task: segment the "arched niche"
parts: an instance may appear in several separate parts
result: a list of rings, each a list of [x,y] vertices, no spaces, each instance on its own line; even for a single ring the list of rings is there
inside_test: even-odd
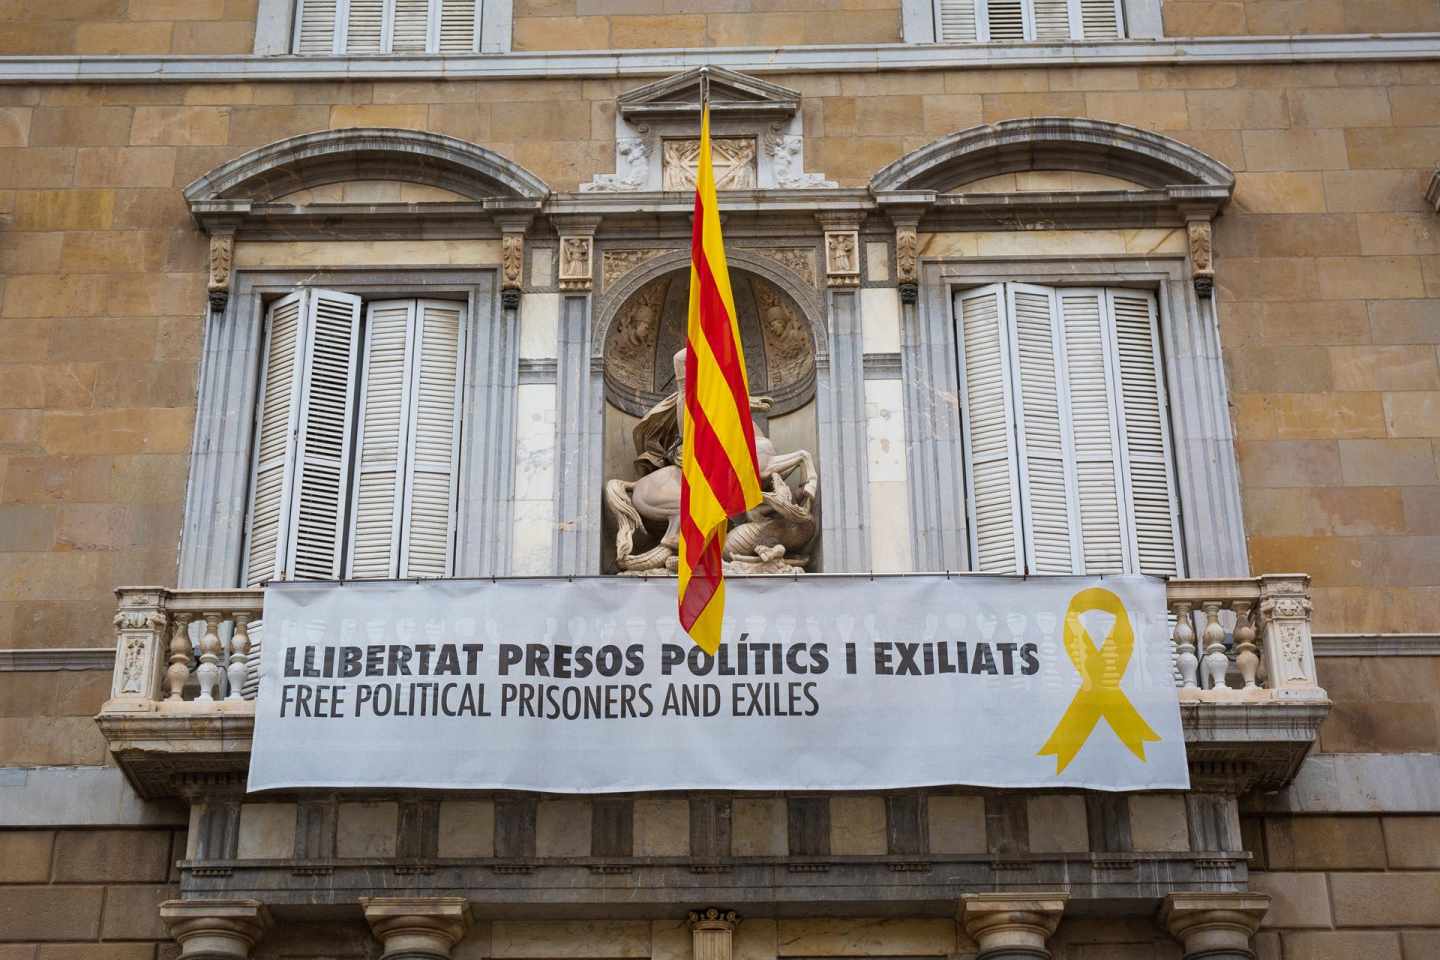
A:
[[[331,184],[355,181],[403,182],[429,185],[471,200],[498,198],[542,200],[549,195],[549,187],[530,171],[490,150],[457,138],[411,130],[384,128],[355,128],[306,134],[268,144],[217,166],[185,187],[184,196],[189,204],[244,199],[257,204]]]
[[[1079,171],[1127,181],[1139,189],[1208,188],[1228,196],[1234,185],[1234,174],[1223,164],[1191,146],[1163,135],[1124,124],[1080,118],[1041,117],[1014,120],[969,128],[926,145],[879,170],[869,184],[873,192],[910,191],[951,192],[969,183],[1023,171]]]

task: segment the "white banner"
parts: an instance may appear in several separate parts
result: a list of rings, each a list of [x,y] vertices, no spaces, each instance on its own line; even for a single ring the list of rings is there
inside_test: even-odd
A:
[[[956,784],[996,787],[1064,787],[1122,791],[1189,787],[1162,581],[1145,577],[813,576],[729,580],[725,642],[712,659],[678,630],[674,579],[603,578],[273,584],[266,589],[260,684],[248,789],[311,787],[510,789],[565,793],[694,789],[767,790],[861,790]]]

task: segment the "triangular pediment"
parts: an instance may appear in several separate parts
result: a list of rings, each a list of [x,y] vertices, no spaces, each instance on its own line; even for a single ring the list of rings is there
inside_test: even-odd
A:
[[[701,98],[702,80],[708,77],[711,107],[714,114],[793,116],[799,109],[800,95],[797,91],[723,68],[710,66],[690,69],[626,92],[617,98],[618,111],[625,117],[656,117],[698,113]]]

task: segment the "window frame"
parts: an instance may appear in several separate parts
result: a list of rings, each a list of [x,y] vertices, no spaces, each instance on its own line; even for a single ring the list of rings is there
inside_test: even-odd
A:
[[[940,39],[938,27],[939,19],[938,0],[902,0],[902,36],[905,43],[921,43],[976,44],[989,41],[945,41]],[[1120,11],[1121,39],[1127,40],[1146,39],[1158,39],[1164,36],[1160,0],[1116,0]],[[1107,41],[1076,40],[1072,38],[1071,43],[1098,43]],[[977,20],[977,38],[980,25]],[[1016,41],[1005,41],[1012,44]]]
[[[296,52],[296,36],[298,29],[300,0],[259,0],[256,21],[253,54],[263,56],[305,56],[313,60],[321,55],[301,55]],[[508,53],[512,48],[513,0],[482,0],[477,16],[478,37],[474,53],[483,54]],[[400,56],[463,56],[467,53],[407,53]],[[332,53],[333,56],[373,56],[381,54],[364,54]]]

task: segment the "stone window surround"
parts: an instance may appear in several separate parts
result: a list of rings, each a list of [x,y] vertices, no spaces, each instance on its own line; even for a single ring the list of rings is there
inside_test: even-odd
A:
[[[1178,499],[1184,577],[1231,577],[1248,575],[1249,568],[1240,498],[1239,473],[1213,301],[1196,295],[1183,256],[1094,258],[950,258],[921,261],[918,303],[905,305],[902,314],[902,365],[905,372],[908,461],[911,480],[912,546],[915,569],[967,570],[969,564],[965,490],[959,406],[952,398],[960,396],[952,296],[956,291],[990,283],[1019,281],[1062,286],[1129,286],[1156,291]]]
[[[509,531],[510,464],[506,458],[485,457],[482,452],[492,442],[508,443],[511,415],[516,343],[500,313],[498,264],[473,267],[317,270],[311,268],[236,270],[232,294],[223,311],[207,312],[199,380],[196,421],[180,546],[178,584],[191,587],[236,587],[240,582],[249,494],[266,303],[303,285],[340,289],[372,299],[395,297],[464,297],[471,318],[466,343],[468,377],[462,392],[461,443],[455,572],[457,576],[488,575]]]
[[[263,56],[293,55],[294,21],[298,0],[259,0],[256,19],[253,54]],[[482,6],[480,30],[481,44],[480,54],[509,53],[512,44],[513,0],[485,0]]]

